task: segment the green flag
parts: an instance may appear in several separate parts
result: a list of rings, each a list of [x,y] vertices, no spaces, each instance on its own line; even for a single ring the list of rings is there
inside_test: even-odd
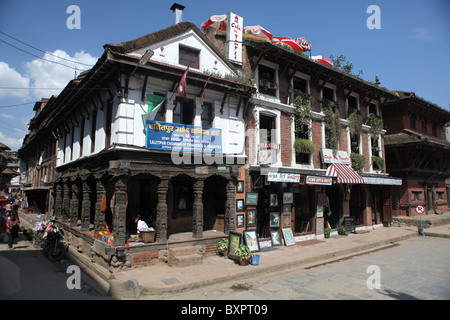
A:
[[[163,97],[151,94],[148,94],[148,113],[151,113],[155,107],[159,105],[165,98],[166,97]]]

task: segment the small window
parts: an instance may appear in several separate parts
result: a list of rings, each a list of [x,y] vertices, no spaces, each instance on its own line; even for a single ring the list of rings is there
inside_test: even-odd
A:
[[[416,130],[416,117],[413,113],[410,117],[410,127],[412,130]]]
[[[180,46],[179,49],[179,64],[187,66],[194,68],[199,69],[199,61],[200,51],[193,49],[185,47]]]
[[[330,88],[327,87],[323,87],[322,92],[322,98],[331,101],[335,101],[334,92],[334,90]]]
[[[173,111],[173,123],[178,123],[188,125],[192,125],[193,121],[194,113],[193,114],[194,106],[192,100],[186,101],[181,99],[177,99],[176,102],[175,107]]]
[[[378,114],[377,109],[377,105],[373,103],[370,103],[369,106],[369,114],[379,115]]]
[[[433,123],[432,128],[432,135],[437,137],[437,124],[435,123]]]
[[[269,144],[274,143],[276,142],[275,137],[271,134],[274,133],[275,127],[275,118],[270,116],[260,115],[259,133],[260,135],[260,143],[265,143]]]
[[[427,120],[422,118],[421,122],[422,124],[422,132],[427,133],[428,133],[427,126]]]
[[[348,115],[349,115],[357,111],[358,109],[357,98],[353,96],[349,96],[347,100],[348,104]]]
[[[307,80],[301,78],[295,77],[294,76],[293,83],[294,90],[296,90],[300,93],[308,94],[308,89]]]
[[[212,127],[212,106],[209,104],[205,104],[207,103],[203,104],[202,109],[201,119],[202,127]]]
[[[269,67],[263,65],[259,65],[258,70],[258,74],[259,84],[258,89],[259,87],[259,92],[265,94],[272,96],[276,96],[277,92],[278,86],[276,82],[276,77],[275,70]]]

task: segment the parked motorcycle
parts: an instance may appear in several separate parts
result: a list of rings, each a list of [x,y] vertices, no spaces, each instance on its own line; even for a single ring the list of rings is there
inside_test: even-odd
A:
[[[63,243],[64,236],[64,232],[56,226],[55,221],[51,221],[47,226],[43,235],[43,239],[42,246],[44,253],[48,258],[49,260],[53,261],[57,261],[61,259],[66,253],[66,249]]]

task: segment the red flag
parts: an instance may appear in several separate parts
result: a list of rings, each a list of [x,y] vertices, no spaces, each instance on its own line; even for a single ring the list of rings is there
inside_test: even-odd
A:
[[[186,99],[186,92],[185,92],[187,85],[186,81],[188,70],[189,72],[189,65],[186,70],[181,79],[177,89],[178,93],[184,98],[182,99]]]
[[[205,89],[208,82],[211,77],[212,76],[209,76],[203,88],[201,96],[201,103],[203,103],[203,101],[205,94]]]

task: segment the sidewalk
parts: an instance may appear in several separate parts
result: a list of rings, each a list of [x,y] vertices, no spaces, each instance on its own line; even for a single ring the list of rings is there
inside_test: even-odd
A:
[[[300,241],[293,246],[280,246],[262,249],[259,253],[260,257],[259,265],[240,266],[230,259],[218,256],[208,257],[203,260],[203,264],[189,267],[179,268],[162,265],[140,268],[123,272],[115,273],[111,282],[111,294],[118,298],[137,298],[141,295],[148,296],[175,293],[211,284],[253,276],[296,266],[322,263],[328,260],[355,254],[389,245],[404,240],[418,236],[417,227],[405,226],[407,227],[381,227],[367,232],[343,236],[335,235],[328,239]],[[425,229],[425,236],[437,236],[450,238],[450,224]],[[445,217],[450,217],[450,211]]]
[[[297,266],[305,266],[323,263],[327,260],[332,260],[388,246],[397,242],[418,236],[417,227],[413,226],[402,226],[398,227],[381,227],[360,232],[356,234],[350,233],[346,236],[332,235],[329,239],[309,240],[298,242],[292,246],[280,246],[262,249],[259,253],[260,257],[259,265],[238,266],[234,261],[224,257],[216,256],[209,256],[204,259],[202,264],[183,268],[171,267],[165,264],[148,267],[144,267],[102,276],[103,279],[108,278],[109,294],[118,299],[137,299],[144,297],[149,298],[153,295],[169,294],[227,281],[231,279],[236,280],[280,270]],[[435,236],[439,237],[450,238],[450,211],[442,215],[430,216],[425,215],[423,220],[432,221],[424,231],[425,238]],[[77,263],[83,263],[80,259]]]

